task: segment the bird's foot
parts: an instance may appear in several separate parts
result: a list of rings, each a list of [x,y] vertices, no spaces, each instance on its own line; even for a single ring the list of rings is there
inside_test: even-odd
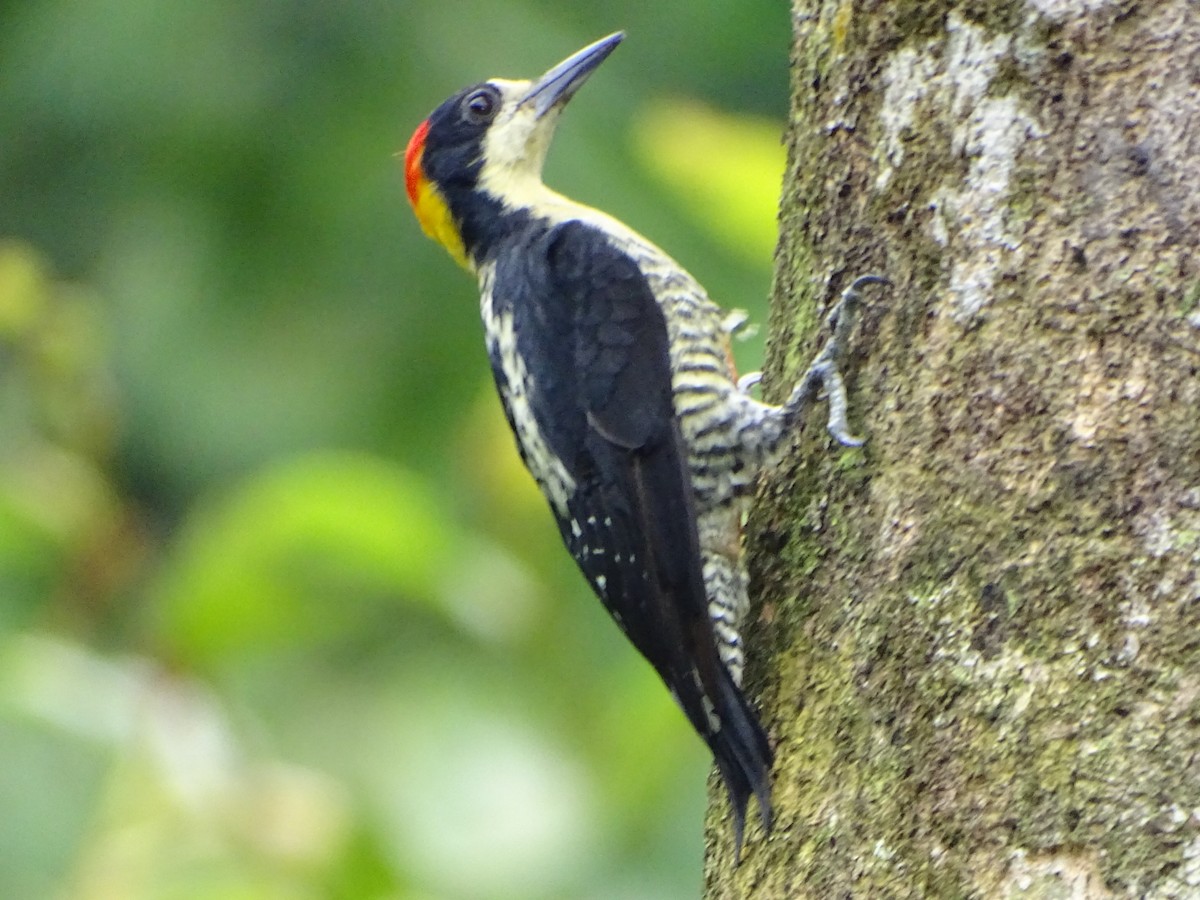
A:
[[[826,344],[811,365],[789,401],[788,406],[799,412],[815,395],[818,387],[824,387],[830,408],[826,430],[840,443],[847,446],[861,446],[865,440],[850,433],[847,417],[848,404],[844,382],[839,366],[846,349],[857,314],[862,302],[861,288],[873,284],[891,284],[886,278],[876,275],[866,275],[858,278],[845,289],[827,317],[826,323],[830,330],[830,336]]]

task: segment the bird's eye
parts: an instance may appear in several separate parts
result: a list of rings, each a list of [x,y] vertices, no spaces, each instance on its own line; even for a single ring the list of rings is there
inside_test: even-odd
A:
[[[466,120],[475,124],[485,124],[493,118],[498,108],[498,96],[493,88],[483,88],[469,94],[465,99],[463,105],[463,115]]]

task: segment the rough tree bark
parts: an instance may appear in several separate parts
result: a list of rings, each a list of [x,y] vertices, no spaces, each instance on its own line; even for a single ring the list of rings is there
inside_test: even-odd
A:
[[[1200,4],[1193,0],[1026,0],[1022,2],[795,0],[792,111],[767,376],[767,397],[779,401],[820,344],[822,313],[853,276],[886,273],[895,287],[872,290],[847,363],[852,426],[868,437],[862,450],[835,446],[816,419],[809,422],[790,459],[763,484],[748,527],[758,618],[751,630],[748,681],[775,744],[776,829],[768,841],[752,823],[740,867],[733,867],[726,806],[714,791],[706,871],[707,897],[933,898],[1200,898]]]

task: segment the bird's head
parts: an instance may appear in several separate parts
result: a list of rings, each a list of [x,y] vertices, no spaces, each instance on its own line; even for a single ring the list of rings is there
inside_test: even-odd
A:
[[[625,36],[619,31],[578,51],[534,81],[489,80],[466,88],[445,101],[416,129],[405,151],[405,173],[408,196],[424,232],[446,248],[457,262],[470,269],[470,253],[478,238],[479,220],[521,206],[541,188],[542,167],[561,110],[596,67],[610,54]]]

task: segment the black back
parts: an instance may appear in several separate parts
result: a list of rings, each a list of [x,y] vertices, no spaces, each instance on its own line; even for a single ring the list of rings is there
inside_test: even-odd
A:
[[[736,820],[736,837],[739,848],[748,796],[757,794],[765,825],[770,826],[769,773],[773,755],[757,718],[720,660],[709,617],[687,458],[673,403],[666,322],[647,280],[634,262],[593,226],[576,220],[553,226],[524,215],[509,224],[488,260],[495,265],[492,295],[495,315],[512,315],[517,350],[529,375],[524,386],[542,439],[575,482],[565,510],[554,510],[563,539],[598,596],[634,644],[663,678],[692,724],[710,746],[730,794]],[[493,369],[503,398],[513,390],[493,346]],[[545,481],[540,461],[523,446],[522,455],[539,481]]]

